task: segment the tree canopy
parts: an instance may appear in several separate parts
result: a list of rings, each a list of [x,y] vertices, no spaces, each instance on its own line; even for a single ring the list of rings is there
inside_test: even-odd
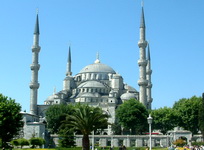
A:
[[[47,109],[46,114],[46,119],[48,124],[48,128],[51,133],[59,133],[60,126],[62,125],[62,121],[66,120],[66,117],[67,115],[72,113],[73,109],[73,105],[66,105],[62,104],[60,105],[52,105]]]
[[[107,128],[108,124],[108,115],[104,113],[103,112],[101,108],[97,107],[91,107],[87,105],[83,105],[79,104],[75,106],[75,109],[74,109],[72,114],[71,115],[67,115],[66,121],[64,122],[68,127],[72,127],[75,131],[79,131],[83,134],[82,145],[83,149],[85,150],[89,150],[89,145],[90,147],[89,140],[89,135],[92,131],[96,131],[98,129],[102,129]]]
[[[151,111],[151,114],[153,118],[153,129],[161,130],[160,131],[161,133],[166,134],[167,132],[167,131],[171,130],[175,127],[177,126],[177,116],[175,112],[172,108],[164,107],[162,108],[156,109]]]
[[[23,126],[22,115],[20,114],[21,108],[20,104],[16,103],[15,100],[2,95],[1,93],[0,95],[0,127],[1,131],[0,133],[0,137],[2,140],[3,147],[4,146],[6,146],[6,142],[9,142],[13,137],[17,135]]]
[[[146,131],[147,131],[148,127],[147,119],[148,115],[148,112],[144,105],[142,104],[138,101],[134,99],[129,99],[131,100],[126,101],[122,104],[120,105],[116,111],[116,116],[118,119],[118,121],[122,126],[123,127],[127,129],[131,129],[133,135],[134,134],[141,134]]]
[[[173,109],[177,114],[179,116],[177,120],[178,126],[182,127],[186,130],[188,130],[192,132],[194,134],[198,133],[199,129],[198,117],[199,111],[199,107],[201,104],[201,97],[198,97],[194,96],[188,99],[185,98],[181,99],[173,105]]]

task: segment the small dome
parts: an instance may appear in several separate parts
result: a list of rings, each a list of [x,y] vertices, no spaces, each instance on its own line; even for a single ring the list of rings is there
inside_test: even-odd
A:
[[[124,88],[130,92],[132,93],[139,92],[134,88],[133,87],[126,84],[125,84]]]
[[[58,95],[54,94],[50,96],[45,100],[48,101],[54,101],[55,98],[58,98]]]
[[[115,74],[115,71],[110,67],[104,64],[101,64],[99,60],[98,61],[96,60],[94,64],[91,64],[83,68],[80,72],[81,73],[93,73],[91,72],[95,73],[93,72],[98,73],[110,73]]]
[[[128,100],[132,98],[136,99],[136,95],[134,93],[130,93],[129,92],[122,94],[120,98],[123,100]]]
[[[102,83],[95,81],[87,81],[83,83],[78,86],[78,88],[105,88],[105,87]]]

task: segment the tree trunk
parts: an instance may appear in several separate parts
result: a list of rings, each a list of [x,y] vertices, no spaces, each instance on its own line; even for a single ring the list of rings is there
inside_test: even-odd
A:
[[[86,134],[84,136],[83,134],[82,145],[82,150],[89,150],[90,145],[89,142],[89,136],[90,135]]]

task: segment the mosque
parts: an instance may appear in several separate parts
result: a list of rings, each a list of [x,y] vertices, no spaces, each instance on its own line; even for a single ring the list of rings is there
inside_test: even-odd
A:
[[[93,64],[87,65],[83,68],[82,68],[80,72],[75,75],[72,74],[71,47],[69,47],[67,64],[66,71],[66,75],[63,81],[63,88],[60,92],[55,92],[44,101],[44,104],[38,104],[38,101],[37,101],[39,85],[38,78],[38,73],[40,66],[38,59],[40,52],[41,48],[39,44],[40,34],[38,17],[37,13],[35,28],[34,31],[32,51],[32,63],[30,66],[31,72],[30,95],[30,113],[22,112],[25,124],[24,126],[23,133],[24,138],[28,139],[33,136],[45,138],[46,134],[46,128],[42,121],[46,118],[45,113],[47,108],[51,105],[59,104],[63,104],[78,103],[87,104],[94,107],[101,107],[103,111],[110,115],[109,122],[114,124],[116,120],[115,116],[115,112],[118,106],[128,100],[132,98],[136,99],[144,105],[147,109],[151,109],[152,100],[151,91],[152,86],[151,79],[152,70],[151,69],[150,55],[150,51],[148,43],[145,37],[145,20],[143,6],[142,9],[140,24],[140,38],[138,43],[140,56],[138,61],[139,69],[139,81],[138,79],[139,91],[123,82],[123,77],[119,74],[115,72],[113,68],[101,62],[98,55]],[[112,135],[111,125],[105,131],[107,135]]]

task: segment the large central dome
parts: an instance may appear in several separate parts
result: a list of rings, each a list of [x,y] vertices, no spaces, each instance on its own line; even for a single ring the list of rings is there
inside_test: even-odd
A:
[[[104,73],[110,73],[115,74],[115,71],[110,67],[104,64],[101,64],[99,60],[97,59],[95,62],[95,63],[89,65],[83,68],[80,72],[81,73],[92,73],[90,72],[101,73],[99,72]]]

